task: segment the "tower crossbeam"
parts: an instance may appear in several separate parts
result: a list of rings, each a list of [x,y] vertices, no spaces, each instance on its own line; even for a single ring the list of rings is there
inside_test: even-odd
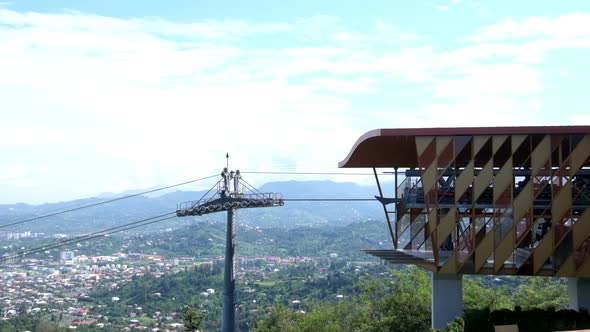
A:
[[[217,191],[210,196],[194,201],[190,201],[177,204],[176,214],[178,217],[197,216],[220,212],[227,211],[226,246],[224,277],[224,290],[222,332],[232,332],[237,330],[237,313],[238,305],[235,288],[237,264],[236,250],[237,246],[237,226],[233,219],[237,209],[249,208],[274,207],[284,205],[284,200],[282,195],[278,193],[262,193],[242,182],[240,171],[228,171],[227,167],[221,172],[221,179],[217,184]],[[243,192],[244,187],[253,192],[247,193]]]

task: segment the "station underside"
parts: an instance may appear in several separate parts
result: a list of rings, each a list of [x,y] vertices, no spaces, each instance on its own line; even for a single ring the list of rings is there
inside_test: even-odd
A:
[[[384,260],[392,264],[407,265],[415,265],[424,268],[433,272],[438,272],[440,267],[434,261],[433,255],[432,251],[423,251],[396,249],[391,250],[367,249],[363,252]],[[494,269],[494,261],[491,259],[485,262],[481,269],[476,272],[469,264],[464,265],[459,274],[478,274],[489,275],[493,274],[508,275],[524,275],[520,273],[517,267],[525,263],[531,253],[524,249],[518,248],[514,260],[508,259],[504,264],[504,266],[497,274]],[[552,265],[548,264],[535,274],[541,276],[554,276],[555,272]],[[449,252],[441,252],[440,255],[447,259],[454,253]]]

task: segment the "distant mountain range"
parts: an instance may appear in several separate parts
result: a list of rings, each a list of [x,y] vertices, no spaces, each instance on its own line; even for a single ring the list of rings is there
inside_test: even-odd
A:
[[[2,229],[0,231],[26,231],[48,233],[83,233],[95,231],[175,211],[177,203],[199,199],[206,192],[202,191],[176,191],[157,196],[148,197],[144,195],[79,210],[56,216]],[[287,202],[284,207],[249,209],[238,212],[238,222],[255,227],[282,227],[289,228],[329,224],[337,226],[342,226],[358,221],[383,218],[383,212],[379,202],[343,202]],[[362,186],[352,183],[344,183],[328,181],[288,181],[284,182],[270,182],[258,188],[261,192],[281,192],[285,198],[373,198],[377,191],[375,186]],[[135,192],[120,194],[104,194],[98,197],[55,203],[36,205],[22,204],[12,204],[0,205],[0,225],[91,204],[99,203],[103,201]],[[201,221],[224,221],[225,213],[198,217],[185,217],[140,230],[156,230],[162,227],[174,228]]]

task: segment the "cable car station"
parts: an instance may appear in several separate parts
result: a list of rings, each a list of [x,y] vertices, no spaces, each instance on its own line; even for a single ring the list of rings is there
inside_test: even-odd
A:
[[[373,168],[380,195],[376,198],[382,203],[393,245],[390,250],[365,250],[370,254],[394,264],[413,264],[432,271],[432,328],[443,328],[456,317],[462,315],[462,274],[548,276],[569,277],[570,309],[590,308],[590,161],[590,126],[556,126],[551,127],[430,128],[418,129],[381,129],[370,131],[359,138],[348,155],[338,166],[344,168]],[[377,173],[378,169],[390,169],[395,176],[395,188],[383,188]]]

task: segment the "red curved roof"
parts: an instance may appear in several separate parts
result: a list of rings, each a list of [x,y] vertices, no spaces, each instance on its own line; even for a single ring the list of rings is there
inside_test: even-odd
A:
[[[371,167],[399,167],[403,168],[418,167],[415,143],[415,136],[462,136],[485,135],[517,135],[522,134],[526,135],[537,134],[590,134],[590,126],[540,126],[528,127],[482,127],[426,128],[380,129],[370,131],[361,136],[354,145],[347,157],[338,164],[340,168]]]

